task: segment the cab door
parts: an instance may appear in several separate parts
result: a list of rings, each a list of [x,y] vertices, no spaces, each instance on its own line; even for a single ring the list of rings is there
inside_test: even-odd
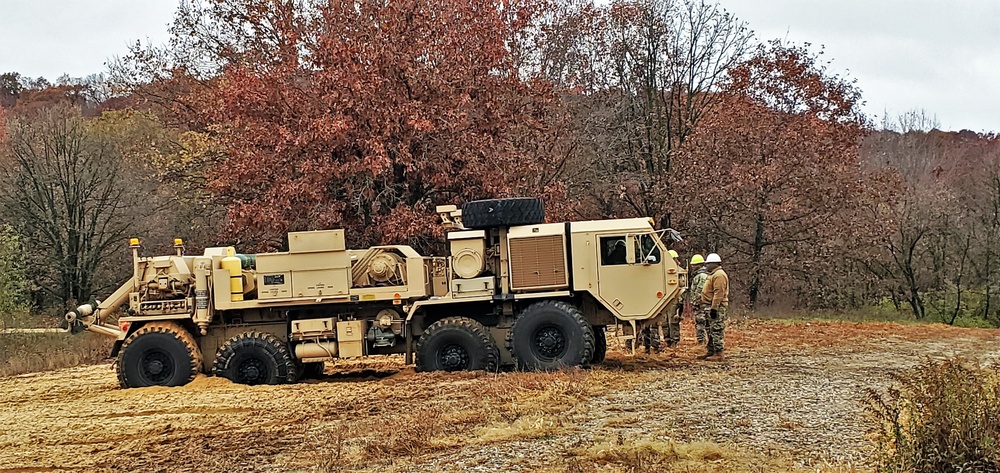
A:
[[[655,235],[649,234],[622,234],[620,235],[597,235],[597,246],[601,253],[598,263],[598,294],[605,306],[621,318],[643,318],[654,315],[661,310],[666,292],[666,266],[662,256],[666,254]]]

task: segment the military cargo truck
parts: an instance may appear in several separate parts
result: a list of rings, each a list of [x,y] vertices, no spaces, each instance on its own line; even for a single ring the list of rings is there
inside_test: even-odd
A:
[[[287,252],[240,255],[233,247],[207,248],[202,255],[185,255],[182,240],[174,240],[174,255],[140,256],[140,241],[131,239],[133,276],[105,300],[81,306],[65,315],[70,323],[116,339],[112,350],[121,387],[175,386],[190,382],[200,371],[247,384],[278,384],[320,374],[326,361],[400,353],[420,371],[495,370],[507,367],[525,370],[550,370],[602,362],[606,348],[605,326],[621,323],[631,335],[675,308],[686,285],[684,271],[667,255],[666,235],[679,239],[674,231],[655,231],[649,218],[545,223],[541,200],[520,198],[477,201],[437,209],[447,232],[448,256],[423,256],[407,245],[389,245],[360,249],[347,249],[343,229],[289,233]]]

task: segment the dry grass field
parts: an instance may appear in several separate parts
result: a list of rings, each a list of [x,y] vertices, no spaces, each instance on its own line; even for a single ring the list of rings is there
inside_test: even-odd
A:
[[[786,322],[749,319],[735,322],[727,333],[727,356],[721,361],[705,361],[689,336],[676,351],[631,357],[613,346],[606,363],[593,369],[548,373],[415,373],[397,358],[328,364],[324,379],[292,385],[247,387],[207,376],[181,388],[120,389],[109,363],[0,378],[0,471],[507,471],[591,472],[596,471],[762,472],[767,471],[869,471],[871,447],[863,404],[864,388],[885,386],[890,373],[909,368],[925,359],[960,355],[988,362],[1000,361],[1000,331],[931,325],[830,322]]]

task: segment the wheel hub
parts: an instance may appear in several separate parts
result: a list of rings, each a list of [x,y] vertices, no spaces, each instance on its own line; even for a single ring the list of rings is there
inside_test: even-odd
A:
[[[263,382],[267,374],[267,368],[262,360],[255,358],[250,358],[245,360],[241,363],[237,372],[241,383],[248,384],[258,384]]]
[[[448,371],[454,371],[466,369],[469,364],[469,357],[468,353],[463,347],[456,345],[449,345],[442,349],[439,356],[439,361],[442,368]]]
[[[147,352],[142,358],[141,363],[142,376],[151,382],[151,384],[159,384],[163,383],[171,378],[173,374],[173,363],[167,354],[158,350]]]
[[[546,326],[536,332],[535,339],[535,346],[537,350],[537,354],[544,358],[553,359],[560,357],[565,352],[566,346],[566,339],[564,334],[557,327],[551,326]]]

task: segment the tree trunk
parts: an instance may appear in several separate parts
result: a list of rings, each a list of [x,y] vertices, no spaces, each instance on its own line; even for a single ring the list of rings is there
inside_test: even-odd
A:
[[[960,260],[959,270],[955,280],[957,294],[956,297],[956,304],[949,324],[953,326],[961,312],[962,292],[962,278],[964,274],[969,251],[971,244],[971,233],[968,233],[962,257]]]
[[[765,228],[764,223],[764,213],[758,212],[755,217],[755,233],[751,258],[751,276],[749,286],[749,301],[750,309],[753,310],[758,302],[761,290],[763,273],[761,266],[762,252],[766,244],[764,233]]]

